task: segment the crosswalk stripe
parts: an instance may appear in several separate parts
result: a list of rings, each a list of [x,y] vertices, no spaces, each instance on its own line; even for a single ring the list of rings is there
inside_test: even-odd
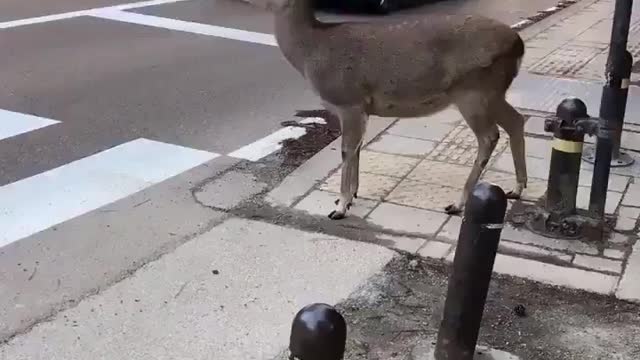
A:
[[[90,16],[106,19],[148,26],[180,31],[241,41],[272,46],[278,46],[274,36],[270,34],[249,31],[186,21],[149,15],[135,13],[123,11],[107,10],[93,13]]]
[[[35,130],[48,126],[59,123],[59,121],[21,113],[0,109],[0,140],[8,138]]]
[[[241,148],[228,154],[228,156],[252,161],[257,161],[270,154],[282,148],[282,141],[292,139],[298,139],[307,133],[305,127],[287,126],[271,134]]]
[[[173,3],[185,1],[191,1],[189,0],[150,0],[148,1],[144,1],[122,4],[113,6],[68,12],[21,19],[8,21],[4,22],[0,22],[0,29],[5,29],[17,27],[70,19],[83,16],[88,16],[98,11],[111,10],[127,10]]]
[[[16,182],[0,187],[0,247],[1,247],[131,195],[148,187],[216,158],[219,154],[203,151],[141,138],[140,138],[98,153]]]

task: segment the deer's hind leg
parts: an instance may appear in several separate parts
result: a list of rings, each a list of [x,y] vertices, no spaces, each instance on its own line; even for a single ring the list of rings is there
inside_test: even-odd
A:
[[[506,131],[509,136],[510,144],[516,175],[516,183],[514,189],[507,193],[507,197],[513,199],[519,199],[527,185],[527,181],[528,177],[527,172],[525,148],[524,127],[524,117],[503,98],[497,100],[493,110],[497,117],[498,125]]]
[[[368,120],[368,116],[362,107],[358,106],[353,106],[349,107],[342,107],[336,108],[336,112],[341,122],[342,132],[342,144],[341,148],[342,160],[342,167],[340,196],[336,203],[336,208],[328,215],[331,219],[336,220],[344,218],[348,210],[351,206],[358,189],[359,177],[359,157]]]
[[[458,214],[462,212],[469,196],[485,168],[499,140],[499,130],[489,110],[489,102],[484,93],[478,91],[474,91],[456,97],[456,104],[467,124],[475,134],[478,145],[478,152],[471,170],[468,176],[458,203],[447,206],[444,210],[449,214]]]

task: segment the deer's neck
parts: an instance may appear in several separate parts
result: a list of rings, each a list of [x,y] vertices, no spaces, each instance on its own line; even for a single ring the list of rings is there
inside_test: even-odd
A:
[[[305,57],[309,54],[313,47],[314,42],[312,38],[314,27],[318,22],[316,18],[313,5],[315,0],[290,0],[290,5],[275,14],[275,35],[277,43],[286,59],[297,69],[302,72],[303,65]]]

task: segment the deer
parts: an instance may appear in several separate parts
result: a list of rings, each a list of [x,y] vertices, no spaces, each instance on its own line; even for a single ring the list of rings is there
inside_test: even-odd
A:
[[[285,60],[305,79],[326,110],[339,118],[341,127],[341,186],[335,209],[328,214],[329,219],[338,220],[344,218],[358,196],[360,155],[365,133],[370,116],[405,118],[426,117],[454,105],[476,137],[478,152],[458,201],[445,207],[443,212],[455,216],[462,212],[470,193],[484,171],[500,137],[499,126],[508,134],[515,171],[515,187],[506,193],[509,199],[519,199],[527,185],[527,172],[525,156],[524,117],[506,100],[506,93],[519,73],[525,50],[524,43],[518,32],[502,22],[484,16],[452,14],[428,14],[420,17],[396,16],[374,21],[321,22],[315,17],[314,0],[281,0],[268,6],[274,17],[275,40]]]

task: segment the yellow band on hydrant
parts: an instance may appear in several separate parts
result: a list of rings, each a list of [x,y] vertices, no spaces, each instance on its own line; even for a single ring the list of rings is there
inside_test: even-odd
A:
[[[553,149],[563,152],[568,153],[582,153],[583,146],[583,142],[579,142],[560,139],[558,138],[554,138],[553,145]]]

